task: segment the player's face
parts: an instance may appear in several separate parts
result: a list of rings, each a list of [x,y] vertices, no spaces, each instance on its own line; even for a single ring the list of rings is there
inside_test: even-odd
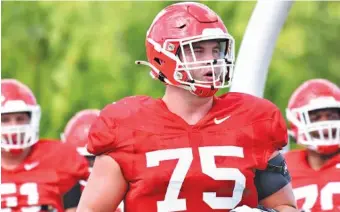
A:
[[[25,125],[30,123],[30,117],[28,112],[19,112],[17,113],[9,113],[1,114],[1,126],[4,127],[9,127],[16,126]],[[3,134],[2,135],[2,139],[10,140],[13,144],[14,144],[18,143],[18,139],[23,138],[25,133],[24,132],[20,133],[19,133],[13,132],[15,133]]]
[[[322,109],[309,112],[310,121],[313,123],[318,122],[325,121],[329,121],[340,120],[340,109],[336,108],[331,108],[329,109]],[[313,137],[320,138],[320,134],[318,131],[314,131],[310,133]],[[325,129],[321,132],[323,133],[325,138],[327,138],[329,137],[329,133],[328,129]],[[334,135],[331,136],[335,137],[336,130],[334,129],[330,132]]]
[[[22,125],[29,124],[30,120],[30,118],[29,113],[23,112],[19,112],[21,113],[11,113],[1,114],[1,126],[9,126]]]
[[[184,49],[184,54],[182,51],[179,55],[180,60],[183,62],[191,62],[208,61],[220,59],[223,59],[225,55],[226,41],[212,40],[203,41],[192,43],[192,50],[190,45],[185,45],[183,49]],[[211,82],[214,80],[213,75],[213,70],[215,75],[215,76],[219,76],[222,72],[218,68],[212,69],[209,62],[205,64],[201,63],[197,64],[188,65],[188,68],[192,68],[196,67],[205,66],[204,68],[194,69],[190,71],[190,73],[193,79],[201,81],[207,81]],[[219,77],[215,77],[216,80]]]

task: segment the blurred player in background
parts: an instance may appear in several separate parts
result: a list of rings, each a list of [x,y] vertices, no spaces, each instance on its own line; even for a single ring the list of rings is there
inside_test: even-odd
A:
[[[71,144],[75,146],[79,154],[85,157],[88,161],[90,165],[89,170],[91,172],[95,157],[95,156],[87,151],[86,146],[88,142],[88,134],[90,127],[94,121],[99,117],[100,110],[94,109],[87,109],[80,111],[73,116],[66,125],[64,132],[61,136],[62,141]],[[86,184],[86,180],[82,180],[79,182],[82,188],[77,191],[80,195],[72,195],[81,197],[80,196],[81,191],[83,190]],[[117,212],[123,211],[123,201],[119,207],[116,211]]]
[[[73,208],[79,203],[69,200],[63,204],[63,195],[73,187],[82,179],[87,179],[89,175],[88,168],[88,163],[85,158],[79,155],[73,146],[61,142],[48,139],[39,139],[39,130],[41,110],[32,91],[25,85],[18,81],[13,79],[1,79],[1,183],[0,187],[1,195],[1,211],[7,212],[28,211],[56,211],[61,212],[65,209]]]
[[[146,47],[148,62],[138,61],[137,63],[149,66],[153,77],[167,84],[164,98],[155,99],[145,96],[134,96],[125,98],[104,108],[99,117],[90,128],[88,147],[89,152],[97,155],[93,170],[81,198],[77,212],[110,211],[124,199],[125,211],[130,212],[146,211],[150,212],[179,211],[251,211],[280,211],[285,212],[296,211],[294,198],[290,183],[290,178],[285,166],[284,159],[278,152],[287,143],[287,131],[284,120],[278,108],[266,100],[240,93],[229,93],[220,97],[214,96],[218,89],[228,87],[231,83],[234,59],[234,41],[219,16],[205,5],[191,2],[183,2],[168,6],[157,15],[147,32]],[[257,209],[259,203],[263,205]]]
[[[321,79],[313,79],[305,82],[295,90],[289,102],[286,114],[291,126],[290,130],[297,143],[306,147],[306,149],[294,150],[285,155],[292,179],[292,183],[297,201],[298,207],[307,211],[317,212],[322,211],[340,211],[340,88],[336,85],[327,80]]]
[[[86,147],[88,140],[88,133],[91,125],[98,116],[99,116],[100,110],[94,109],[87,109],[78,112],[70,119],[66,125],[64,132],[61,135],[61,140],[70,144],[74,145],[76,148],[78,153],[83,156],[86,157],[90,165],[90,171],[93,165],[95,156],[87,151]],[[85,185],[85,181],[84,181],[80,184]]]

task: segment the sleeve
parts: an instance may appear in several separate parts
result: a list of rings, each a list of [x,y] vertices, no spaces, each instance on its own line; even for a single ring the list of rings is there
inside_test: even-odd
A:
[[[61,144],[66,146],[62,147],[62,151],[60,154],[61,160],[59,169],[60,171],[60,184],[62,193],[66,193],[68,191],[81,180],[83,180],[87,181],[88,178],[90,174],[89,164],[86,158],[78,153],[75,148],[75,147],[69,145],[65,143]]]
[[[87,148],[88,152],[89,152],[95,155],[101,155],[101,154],[109,152],[115,149],[116,149],[117,145],[117,131],[118,131],[116,123],[114,113],[113,115],[115,108],[111,105],[107,105],[101,112],[99,116],[94,122],[91,126],[89,131]]]
[[[268,161],[274,152],[280,150],[287,145],[288,140],[287,129],[285,121],[279,109],[275,107],[275,110],[271,113],[269,118],[267,120],[257,124],[255,124],[254,129],[254,135],[255,137],[253,146],[254,148],[254,157],[257,164],[259,170],[264,170],[267,166]]]
[[[63,197],[64,209],[74,208],[77,207],[80,200],[81,194],[81,187],[79,183],[76,183]]]
[[[105,107],[101,112],[99,116],[90,128],[87,147],[88,152],[98,156],[104,154],[109,156],[115,160],[119,164],[122,169],[124,175],[127,176],[132,172],[133,167],[132,165],[134,160],[133,153],[133,147],[134,135],[133,130],[129,131],[124,128],[120,126],[118,121],[125,120],[131,115],[124,108],[118,107],[114,104]]]

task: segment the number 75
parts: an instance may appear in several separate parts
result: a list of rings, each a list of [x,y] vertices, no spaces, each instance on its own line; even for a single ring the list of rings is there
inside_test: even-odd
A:
[[[212,209],[232,209],[240,203],[243,193],[245,187],[246,179],[240,170],[236,168],[216,168],[215,157],[216,156],[237,157],[244,158],[243,148],[234,146],[207,146],[207,147],[198,147],[200,158],[202,172],[215,180],[231,180],[235,181],[235,185],[232,197],[217,197],[215,192],[203,192],[203,201],[207,203]],[[164,201],[157,201],[157,207],[158,211],[178,211],[187,210],[186,205],[186,199],[178,199],[183,182],[192,162],[193,158],[192,148],[180,148],[174,149],[159,150],[146,153],[147,167],[152,167],[159,166],[160,161],[179,159],[170,179],[165,196]]]

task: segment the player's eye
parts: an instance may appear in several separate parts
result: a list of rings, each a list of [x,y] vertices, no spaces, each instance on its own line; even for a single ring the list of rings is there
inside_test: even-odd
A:
[[[6,116],[3,116],[2,114],[1,119],[1,123],[4,124],[10,122],[10,118]]]
[[[25,124],[29,122],[29,116],[25,114],[20,114],[22,115],[18,115],[16,118],[16,122],[19,124]]]
[[[213,50],[213,54],[215,59],[221,58],[224,57],[221,53],[220,49],[216,49],[218,48],[214,49]]]
[[[203,53],[204,52],[203,49],[199,48],[195,48],[194,51],[196,53]]]
[[[331,120],[340,120],[340,114],[339,113],[335,113],[333,112],[328,114],[328,119]]]
[[[315,114],[311,115],[310,116],[310,121],[313,122],[317,121],[319,119],[319,115]]]
[[[218,53],[219,54],[220,53],[220,49],[215,49],[217,48],[213,49],[213,53]]]

